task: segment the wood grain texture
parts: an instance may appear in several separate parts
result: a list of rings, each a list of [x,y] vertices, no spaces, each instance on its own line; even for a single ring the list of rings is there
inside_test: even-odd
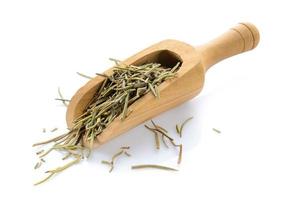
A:
[[[125,60],[126,65],[134,64],[136,65],[151,62],[158,62],[165,66],[169,67],[173,66],[179,61],[182,63],[176,78],[166,81],[159,86],[160,95],[160,99],[155,98],[151,93],[148,93],[131,105],[128,109],[133,111],[126,119],[122,121],[120,116],[115,119],[97,138],[93,146],[96,147],[116,137],[134,127],[162,113],[195,97],[202,89],[204,82],[205,72],[214,64],[224,59],[232,56],[252,49],[256,47],[259,41],[259,33],[256,27],[249,23],[241,23],[214,40],[202,46],[195,48],[188,44],[175,40],[165,40],[149,47]],[[97,76],[78,90],[71,100],[67,110],[66,120],[69,128],[73,127],[73,120],[82,114],[104,79],[103,77]],[[113,67],[105,71],[104,74],[111,75],[113,72]],[[85,138],[83,142],[85,146],[89,146]]]

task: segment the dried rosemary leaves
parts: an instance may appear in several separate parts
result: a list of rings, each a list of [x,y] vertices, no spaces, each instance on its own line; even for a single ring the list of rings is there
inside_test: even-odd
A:
[[[143,165],[134,165],[130,168],[133,169],[139,169],[148,168],[152,168],[164,170],[173,171],[178,171],[177,169],[161,165],[149,164],[145,164]]]
[[[65,170],[66,169],[77,163],[81,160],[81,156],[77,155],[79,156],[75,156],[75,159],[72,161],[60,167],[58,167],[54,169],[46,171],[46,173],[50,174],[47,177],[36,183],[33,185],[38,185],[46,181],[54,175]]]
[[[60,98],[56,98],[55,100],[59,100],[62,101],[63,105],[65,106],[69,105],[66,103],[70,101],[71,100],[64,99],[64,98],[61,92],[60,88],[58,88],[58,94]]]
[[[221,133],[221,131],[215,128],[212,128],[213,131],[219,134]]]
[[[82,139],[85,138],[90,141],[91,147],[97,137],[116,117],[120,116],[123,120],[133,111],[129,109],[129,106],[144,95],[150,92],[156,97],[160,98],[158,87],[162,82],[175,77],[180,64],[179,62],[173,68],[167,68],[158,63],[149,63],[138,66],[131,65],[127,65],[117,60],[112,59],[116,65],[113,70],[112,75],[102,74],[96,74],[105,78],[100,88],[96,91],[94,96],[82,115],[77,118],[73,123],[74,124],[73,128],[64,134],[43,142],[36,143],[32,146],[44,145],[49,143],[53,143],[52,147],[45,151],[39,151],[38,154],[39,158],[42,159],[54,150],[66,152],[66,156],[63,157],[63,161],[69,158],[73,158],[75,159],[59,168],[47,171],[49,175],[44,179],[36,183],[37,185],[47,180],[55,174],[60,172],[79,162],[83,157],[83,150],[85,150],[82,144]],[[61,101],[66,107],[69,100],[64,98],[59,87],[58,92],[60,98],[55,99]],[[111,162],[102,162],[105,163],[110,163],[113,170],[114,159],[123,153],[129,155],[124,148],[119,153],[114,156]],[[93,78],[91,77],[78,73],[79,75],[89,79]]]
[[[110,168],[109,172],[112,172],[113,171],[116,158],[124,154],[125,155],[128,157],[132,156],[126,151],[130,149],[130,147],[126,146],[123,147],[122,148],[121,146],[120,151],[113,155],[111,161],[102,160],[102,162],[100,163],[105,164],[110,166]]]
[[[109,76],[105,74],[97,74],[104,77],[105,79],[102,85],[96,93],[83,115],[74,121],[74,128],[79,130],[75,137],[86,137],[92,144],[96,138],[116,117],[120,116],[124,119],[130,114],[129,106],[148,92],[152,92],[153,96],[159,97],[159,92],[157,87],[163,82],[176,76],[176,72],[179,66],[179,62],[174,68],[165,68],[160,65],[162,64],[155,63],[151,63],[138,66],[130,65],[128,66],[117,60],[113,60],[116,64],[113,70],[113,74]]]
[[[178,162],[176,163],[180,164],[182,160],[182,151],[183,147],[182,144],[177,144],[173,141],[175,140],[167,134],[169,132],[166,129],[158,125],[151,120],[151,124],[152,123],[154,127],[149,127],[148,125],[144,125],[147,129],[154,133],[155,137],[156,147],[158,149],[160,149],[159,135],[161,136],[163,144],[168,148],[168,146],[166,142],[167,139],[174,147],[178,147],[179,149]]]
[[[180,137],[182,137],[182,133],[184,125],[189,121],[194,118],[192,117],[190,117],[187,119],[180,125],[177,124],[176,126],[176,130]]]

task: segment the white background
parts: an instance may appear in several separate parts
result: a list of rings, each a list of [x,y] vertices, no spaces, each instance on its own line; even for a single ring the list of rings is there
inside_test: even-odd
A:
[[[71,1],[52,0],[48,1],[25,1],[1,0],[0,5],[0,52],[1,130],[0,199],[34,199],[206,199],[289,199],[289,130],[288,126],[289,104],[288,88],[289,84],[288,41],[289,31],[288,22],[289,16],[286,1],[254,1],[250,0],[234,1],[181,1],[127,1]],[[185,128],[182,141],[184,145],[183,162],[179,168],[176,164],[177,151],[173,149],[167,150],[163,147],[158,153],[154,148],[154,137],[140,125],[126,134],[96,150],[91,159],[73,167],[40,186],[34,188],[33,183],[44,175],[32,169],[36,161],[35,150],[31,146],[34,142],[48,138],[54,134],[41,132],[43,127],[50,129],[56,127],[61,128],[55,135],[65,131],[65,107],[53,99],[57,96],[57,87],[60,86],[65,97],[70,98],[79,87],[85,83],[85,79],[76,75],[77,70],[91,76],[96,72],[102,72],[113,64],[108,61],[109,57],[124,59],[150,45],[167,38],[177,39],[195,45],[199,45],[212,39],[236,24],[244,21],[252,22],[259,28],[261,36],[260,44],[255,50],[226,60],[216,65],[208,71],[204,89],[198,97],[157,117],[155,121],[169,129],[171,135],[175,136],[174,125],[193,114],[194,118]],[[118,161],[115,170],[110,174],[107,167],[100,164],[101,159],[109,159],[121,145],[130,145],[132,158],[121,157]],[[131,164],[156,163],[177,167],[180,171],[175,173],[152,170],[130,171]],[[57,166],[53,155],[46,159],[51,163],[43,166],[43,171],[49,166]],[[211,128],[221,129],[222,133],[217,135]]]

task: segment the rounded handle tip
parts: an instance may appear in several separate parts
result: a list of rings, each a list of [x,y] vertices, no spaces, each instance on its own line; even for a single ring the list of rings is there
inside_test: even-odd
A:
[[[247,23],[239,23],[236,27],[232,28],[232,30],[238,33],[242,39],[243,41],[243,52],[246,51],[253,49],[258,45],[260,39],[260,35],[258,30],[255,25],[254,25],[250,23],[246,22]]]
[[[249,23],[239,23],[234,27],[220,36],[213,40],[208,43],[196,48],[200,52],[203,65],[206,71],[213,65],[218,62],[222,60],[241,53],[254,49],[258,44],[260,39],[260,35],[258,29],[253,24]]]

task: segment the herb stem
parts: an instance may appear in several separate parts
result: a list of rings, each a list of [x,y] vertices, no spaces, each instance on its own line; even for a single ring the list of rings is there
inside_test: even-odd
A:
[[[221,133],[221,131],[215,128],[212,129],[212,130],[219,134]]]
[[[177,169],[161,165],[149,164],[145,164],[141,165],[135,165],[131,166],[131,169],[136,169],[151,168],[164,170],[173,171],[178,171]]]
[[[93,79],[93,77],[91,77],[82,73],[78,72],[77,73],[78,75],[85,78],[89,79]]]
[[[46,141],[33,144],[33,147],[40,145],[46,144],[57,141],[68,136],[71,132],[70,132],[63,134],[54,138],[50,139]]]
[[[179,134],[180,137],[182,137],[182,134],[183,128],[187,122],[193,119],[193,117],[190,117],[184,121],[180,126],[178,125],[176,125],[176,129],[178,134]]]
[[[59,86],[58,88],[58,92],[60,99],[65,99],[62,94]],[[62,100],[62,102],[67,108],[68,104],[65,102],[67,101]]]

